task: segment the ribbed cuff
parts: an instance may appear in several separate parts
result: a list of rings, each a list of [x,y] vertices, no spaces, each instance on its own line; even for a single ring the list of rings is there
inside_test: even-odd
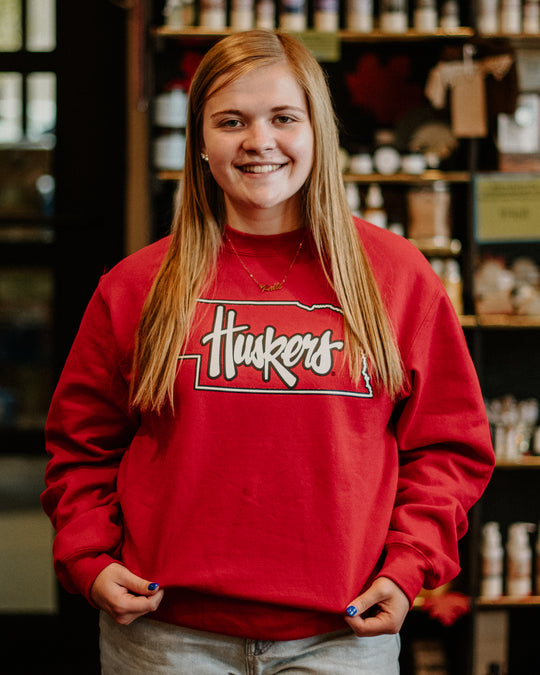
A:
[[[411,608],[413,603],[423,586],[426,575],[426,570],[429,569],[429,562],[420,554],[409,546],[401,544],[391,544],[387,549],[386,557],[377,577],[386,577],[395,582],[408,597]]]

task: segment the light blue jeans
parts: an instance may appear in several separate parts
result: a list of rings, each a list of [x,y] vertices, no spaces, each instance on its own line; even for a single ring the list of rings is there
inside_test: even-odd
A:
[[[245,639],[187,629],[152,620],[140,618],[127,627],[116,624],[106,613],[100,612],[100,642],[102,675],[278,675],[398,675],[400,643],[399,634],[364,638],[358,638],[348,629],[304,639],[277,642]]]

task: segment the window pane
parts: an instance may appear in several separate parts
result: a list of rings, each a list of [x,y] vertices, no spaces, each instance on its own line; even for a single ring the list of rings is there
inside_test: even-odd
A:
[[[18,73],[0,73],[0,143],[10,143],[19,142],[22,138],[23,133],[22,128],[22,76]]]
[[[55,0],[27,0],[27,41],[26,48],[30,51],[52,51],[56,46]]]
[[[3,267],[0,272],[0,426],[41,429],[45,420],[53,386],[51,363],[52,346],[51,341],[53,291],[52,270],[45,268]]]
[[[0,540],[2,544],[2,554],[0,558],[0,578],[10,582],[2,584],[0,591],[0,613],[43,613],[52,614],[58,611],[57,595],[51,556],[53,533],[51,525],[40,506],[39,497],[44,488],[44,469],[47,458],[22,456],[13,454],[0,456]]]
[[[22,47],[22,0],[0,0],[0,52],[19,51]]]
[[[0,150],[0,218],[33,218],[54,215],[54,180],[52,174],[52,151],[35,145],[25,144],[6,146]],[[5,237],[10,236],[10,231],[6,231],[4,223],[0,231],[0,243]]]
[[[56,75],[52,73],[30,73],[27,79],[27,138],[32,141],[48,141],[48,147],[52,147],[54,143],[54,136],[56,124]]]

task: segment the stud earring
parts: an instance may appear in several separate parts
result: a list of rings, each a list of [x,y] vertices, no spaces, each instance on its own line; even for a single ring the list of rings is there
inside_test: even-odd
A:
[[[203,153],[201,153],[201,157],[204,161],[208,162],[208,158],[209,159],[207,154]]]

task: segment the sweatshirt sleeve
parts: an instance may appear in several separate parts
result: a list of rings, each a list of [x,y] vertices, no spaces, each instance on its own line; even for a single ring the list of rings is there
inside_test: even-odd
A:
[[[398,407],[396,419],[396,434],[399,450],[399,470],[397,494],[386,544],[386,556],[379,575],[391,578],[402,588],[412,603],[422,587],[432,589],[453,579],[459,573],[458,541],[467,531],[467,512],[480,497],[490,479],[494,464],[494,456],[483,398],[462,328],[446,293],[439,291],[418,330],[404,359],[411,386],[409,395]]]
[[[127,377],[122,372],[109,308],[98,287],[88,306],[61,375],[51,403],[45,432],[46,448],[50,456],[45,477],[46,488],[42,495],[42,505],[56,531],[53,549],[55,568],[59,580],[68,591],[83,594],[88,600],[92,583],[101,570],[115,560],[122,538],[122,525],[116,490],[116,479],[121,458],[137,428],[137,420],[129,413]]]

